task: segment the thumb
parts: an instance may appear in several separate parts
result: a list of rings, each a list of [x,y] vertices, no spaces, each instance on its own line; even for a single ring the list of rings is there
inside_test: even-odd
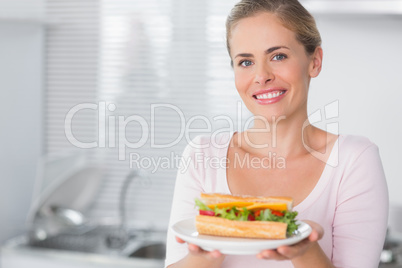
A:
[[[312,242],[320,240],[323,236],[324,234],[324,230],[321,225],[313,221],[308,220],[302,221],[306,223],[312,228],[312,231],[308,238]]]

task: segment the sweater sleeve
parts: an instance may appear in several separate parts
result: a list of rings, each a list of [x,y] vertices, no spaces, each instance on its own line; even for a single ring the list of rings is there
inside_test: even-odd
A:
[[[204,172],[203,168],[199,168],[202,166],[202,158],[203,153],[202,149],[197,149],[188,144],[183,152],[179,167],[177,174],[172,205],[171,210],[169,226],[167,237],[167,249],[165,263],[165,267],[174,263],[185,257],[188,253],[187,244],[181,244],[177,242],[171,228],[172,225],[184,219],[193,218],[197,215],[197,211],[194,207],[194,199],[200,196],[200,194],[203,190],[203,184]],[[200,144],[201,140],[199,136],[193,140],[193,144]]]
[[[338,192],[338,197],[333,225],[333,252],[332,261],[335,267],[350,268],[358,268],[362,267],[371,268],[378,267],[379,259],[384,242],[386,232],[388,215],[388,192],[384,173],[377,146],[371,143],[356,155],[356,149],[354,152],[355,157],[349,160],[339,185]]]

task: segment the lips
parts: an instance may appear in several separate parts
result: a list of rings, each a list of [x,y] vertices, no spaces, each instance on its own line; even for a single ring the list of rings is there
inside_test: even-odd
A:
[[[253,96],[253,98],[257,100],[258,103],[263,104],[269,104],[277,102],[282,99],[287,91],[288,90],[282,89],[271,89],[267,90],[261,90],[256,92]]]

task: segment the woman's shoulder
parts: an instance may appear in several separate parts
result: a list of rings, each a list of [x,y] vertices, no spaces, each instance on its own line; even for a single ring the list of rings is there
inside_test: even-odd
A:
[[[340,135],[339,138],[339,143],[340,147],[344,150],[351,150],[356,152],[360,152],[365,150],[370,147],[378,148],[377,147],[377,145],[368,138],[364,136],[356,135]]]
[[[359,159],[379,159],[379,150],[377,145],[368,138],[364,136],[354,135],[340,135],[339,138],[338,151],[339,149],[339,157],[340,161],[347,165],[354,163]]]

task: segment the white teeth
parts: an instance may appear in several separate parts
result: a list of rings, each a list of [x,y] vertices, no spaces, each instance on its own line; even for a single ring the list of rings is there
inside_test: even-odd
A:
[[[258,99],[270,99],[278,97],[278,96],[283,94],[284,92],[285,91],[281,91],[279,92],[264,94],[260,94],[255,97]]]

